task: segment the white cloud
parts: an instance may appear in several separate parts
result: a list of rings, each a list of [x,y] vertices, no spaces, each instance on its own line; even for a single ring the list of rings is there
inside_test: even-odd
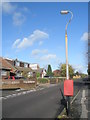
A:
[[[43,41],[41,41],[40,40],[39,45],[42,45],[43,43]]]
[[[20,39],[18,39],[13,43],[12,47],[15,48],[16,48],[19,43],[20,43]]]
[[[30,10],[26,7],[24,7],[23,10],[24,12],[28,12]]]
[[[49,37],[49,35],[48,34],[44,32],[39,30],[35,30],[31,35],[26,38],[23,38],[23,39],[17,46],[18,49],[25,48],[26,48],[33,45],[35,42],[40,41]]]
[[[26,18],[23,14],[19,12],[15,12],[13,15],[13,24],[17,26],[22,25],[24,22]]]
[[[90,33],[87,32],[83,33],[83,34],[81,38],[81,40],[86,41],[89,39],[90,39]]]
[[[41,54],[45,54],[49,52],[47,51],[49,50],[45,49],[42,50],[36,49],[32,51],[32,55],[35,56],[41,53]]]
[[[80,72],[84,72],[87,68],[87,66],[79,65],[72,65],[75,70],[76,71]]]
[[[48,52],[47,48],[46,50],[45,48],[43,51],[42,49],[42,53],[47,54]]]
[[[2,11],[5,13],[11,14],[12,13],[16,10],[17,6],[15,5],[13,5],[9,2],[3,2],[2,5]]]
[[[40,50],[38,49],[36,49],[32,51],[32,55],[35,56],[39,54],[40,52]]]
[[[19,26],[23,24],[24,23],[26,19],[26,15],[24,14],[29,11],[27,7],[25,7],[19,8],[16,4],[12,3],[12,4],[9,2],[3,2],[2,5],[2,11],[5,13],[13,15],[12,16],[13,23],[15,26]],[[25,12],[25,13],[24,13],[24,12]]]
[[[51,60],[56,58],[56,55],[54,54],[48,54],[43,56],[42,55],[41,60],[42,60],[46,61]]]

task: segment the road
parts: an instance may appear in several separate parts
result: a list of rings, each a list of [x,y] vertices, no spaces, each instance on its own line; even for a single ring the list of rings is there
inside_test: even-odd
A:
[[[60,85],[62,90],[63,90],[63,83],[60,84],[51,86],[52,87],[48,87],[44,89],[29,93],[25,94],[22,94],[18,96],[7,98],[9,99],[3,99],[2,102],[2,117],[5,118],[56,118],[58,114],[59,115],[62,110],[63,107],[62,106],[60,102],[60,101],[62,97],[60,93]],[[77,81],[74,87],[75,91],[74,89],[74,97],[75,95],[80,88],[81,86],[82,85],[78,86]]]

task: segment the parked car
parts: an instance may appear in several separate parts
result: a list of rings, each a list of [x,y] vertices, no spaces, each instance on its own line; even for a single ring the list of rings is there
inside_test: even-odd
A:
[[[49,76],[44,76],[45,78],[49,78]]]
[[[25,81],[26,78],[22,76],[15,76],[15,79],[24,79]]]
[[[53,76],[43,76],[46,78],[53,78]]]

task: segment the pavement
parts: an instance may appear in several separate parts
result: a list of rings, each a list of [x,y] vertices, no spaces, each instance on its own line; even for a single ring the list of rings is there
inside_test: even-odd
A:
[[[85,86],[83,86],[79,91],[77,96],[73,103],[71,105],[71,117],[74,118],[83,119],[81,118],[88,119],[88,88]]]
[[[85,84],[85,82],[82,82],[81,88],[79,90],[76,96],[71,105],[71,109],[69,118],[73,118],[74,119],[78,118],[78,120],[83,120],[81,119],[85,120],[83,119],[88,120],[90,120],[90,82],[87,83],[89,84]],[[63,114],[66,115],[66,113]]]

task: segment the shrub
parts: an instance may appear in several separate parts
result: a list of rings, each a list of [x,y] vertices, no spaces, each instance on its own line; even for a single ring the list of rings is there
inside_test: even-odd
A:
[[[37,78],[40,77],[40,73],[36,73],[36,76]]]
[[[39,78],[38,81],[40,83],[48,83],[48,79],[44,78]]]

